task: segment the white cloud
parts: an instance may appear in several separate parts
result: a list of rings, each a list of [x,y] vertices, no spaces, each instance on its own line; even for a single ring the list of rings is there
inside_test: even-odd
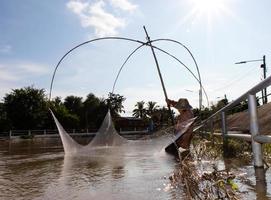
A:
[[[6,68],[5,66],[1,65],[0,66],[0,81],[14,81],[18,80],[18,77],[17,77]]]
[[[89,5],[88,3],[84,3],[79,1],[71,1],[67,3],[67,8],[68,8],[73,12],[76,14],[80,14],[79,15],[85,11],[87,10],[85,9],[87,9]]]
[[[122,17],[117,17],[113,12],[109,12],[106,8],[108,8],[108,4],[104,0],[99,0],[93,3],[81,0],[70,0],[66,5],[68,9],[78,16],[80,20],[81,26],[85,28],[94,28],[95,35],[99,37],[110,36],[114,36],[118,34],[118,29],[126,27],[126,20]],[[126,11],[130,12],[135,10],[138,7],[127,0],[110,0],[112,7]]]
[[[0,82],[3,81],[7,81],[14,82],[28,78],[36,76],[41,76],[47,74],[48,74],[48,67],[45,65],[29,62],[11,62],[13,63],[8,63],[0,64]]]
[[[137,9],[138,6],[134,4],[133,4],[127,0],[110,0],[110,1],[113,6],[122,10],[131,12]]]
[[[19,63],[18,66],[18,68],[23,70],[24,72],[31,73],[33,75],[43,75],[48,73],[49,72],[48,70],[48,66],[40,64],[32,63]]]
[[[23,87],[31,85],[38,85],[40,84],[40,80],[43,76],[48,75],[49,71],[47,66],[43,64],[26,61],[14,61],[12,62],[0,63],[0,83],[1,87],[0,94],[0,98],[1,98],[7,93],[11,91],[11,89]]]

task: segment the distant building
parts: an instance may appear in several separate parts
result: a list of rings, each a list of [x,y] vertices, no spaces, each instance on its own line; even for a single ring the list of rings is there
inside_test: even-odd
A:
[[[139,118],[131,117],[119,117],[115,119],[115,126],[116,130],[120,132],[123,131],[144,131],[148,129],[149,129],[149,122],[145,120]]]

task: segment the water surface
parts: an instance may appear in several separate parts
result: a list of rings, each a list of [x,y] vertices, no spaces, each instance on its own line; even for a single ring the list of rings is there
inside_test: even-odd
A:
[[[62,145],[61,140],[57,138],[42,138],[44,139],[0,141],[0,200],[13,199],[48,199],[69,200],[73,199],[78,200],[92,199],[121,200],[131,199],[142,200],[148,199],[161,200],[185,199],[182,188],[177,188],[172,186],[168,178],[178,166],[174,158],[164,152],[162,147],[168,142],[168,138],[164,138],[142,141],[134,141],[122,146],[97,148],[83,155],[69,156],[65,156]],[[256,171],[256,176],[251,160],[238,159],[218,159],[216,163],[219,169],[227,169],[233,172],[237,175],[236,181],[242,194],[242,199],[271,199],[271,169]],[[203,165],[202,172],[211,169],[212,164],[208,161],[202,161]],[[79,140],[82,143],[87,143],[87,138]]]
[[[181,196],[180,190],[170,187],[168,177],[173,171],[176,164],[174,158],[164,153],[162,149],[165,142],[163,139],[158,139],[143,141],[132,141],[127,145],[116,147],[109,147],[97,148],[87,154],[72,156],[65,156],[60,139],[34,139],[36,140],[5,141],[1,142],[0,155],[0,199],[109,199],[173,199],[177,196]]]

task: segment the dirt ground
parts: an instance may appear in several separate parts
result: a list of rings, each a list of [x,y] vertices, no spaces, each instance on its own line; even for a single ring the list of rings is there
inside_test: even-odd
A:
[[[233,115],[228,115],[227,120],[228,130],[234,130],[243,131],[244,133],[248,133],[249,131],[249,117],[248,110],[243,112],[232,114]],[[258,107],[258,112],[259,128],[260,134],[269,135],[271,135],[271,102],[269,103]]]

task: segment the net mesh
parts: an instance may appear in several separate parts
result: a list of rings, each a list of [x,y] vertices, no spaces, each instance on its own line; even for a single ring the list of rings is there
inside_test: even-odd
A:
[[[88,153],[92,150],[98,147],[106,147],[110,146],[112,147],[116,146],[120,146],[128,143],[129,144],[134,141],[130,141],[119,135],[114,126],[111,116],[110,111],[108,111],[105,117],[101,126],[94,137],[89,144],[85,145],[78,144],[64,129],[57,119],[52,111],[50,110],[51,113],[55,122],[61,138],[63,145],[65,153],[72,153],[83,152]],[[166,143],[164,143],[163,147],[167,147],[170,144],[175,142],[180,136],[184,134],[187,130],[194,122],[196,118],[192,118],[192,119],[186,121],[181,124],[182,128],[182,130],[173,135],[174,129],[170,128],[169,130],[163,131],[162,130],[163,134],[157,137],[165,136],[168,138]]]
[[[128,142],[128,140],[118,134],[114,127],[111,116],[110,111],[108,111],[106,116],[105,117],[101,126],[95,136],[89,144],[84,146],[77,143],[65,130],[59,122],[52,111],[50,110],[51,113],[55,122],[61,138],[63,145],[65,153],[74,153],[79,152],[86,151],[95,147],[102,146],[116,146],[124,144]]]

